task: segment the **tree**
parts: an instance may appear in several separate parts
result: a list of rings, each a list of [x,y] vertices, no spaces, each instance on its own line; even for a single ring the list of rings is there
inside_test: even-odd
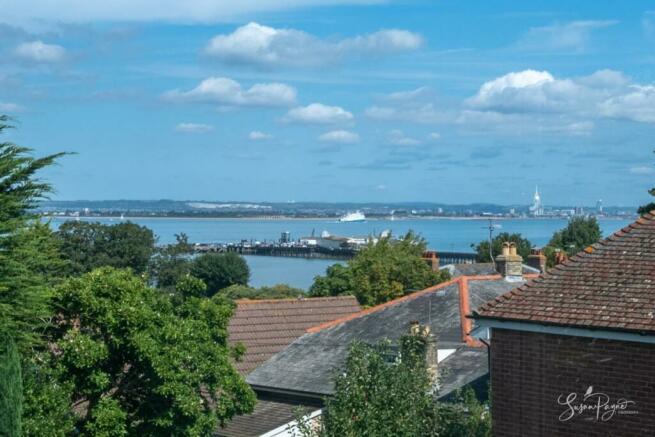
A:
[[[56,246],[48,227],[40,223],[33,210],[39,200],[44,199],[51,190],[50,185],[37,178],[37,172],[53,164],[62,154],[57,154],[39,158],[32,157],[30,149],[21,147],[9,142],[1,142],[0,147],[0,336],[12,338],[21,353],[28,351],[39,341],[40,332],[47,323],[50,312],[48,305],[48,292],[47,287],[51,281],[53,272],[59,268]],[[8,117],[0,115],[0,134],[10,127]]]
[[[400,353],[394,356],[389,342],[382,342],[373,346],[359,342],[352,343],[345,365],[345,369],[336,376],[334,395],[326,399],[320,424],[314,426],[300,415],[297,433],[304,437],[369,436],[398,436],[402,437],[425,436],[490,436],[490,422],[487,407],[479,403],[471,391],[467,391],[457,404],[450,405],[438,402],[426,365],[425,358],[427,342],[425,337],[420,335],[407,335],[400,339]]]
[[[554,233],[548,245],[549,247],[565,251],[568,255],[572,255],[599,241],[602,235],[599,225],[595,217],[587,218],[577,217],[570,220],[567,226],[563,229]]]
[[[230,349],[227,344],[227,324],[234,307],[227,300],[187,297],[175,306],[169,297],[148,286],[142,278],[135,276],[129,271],[106,267],[97,269],[80,277],[69,279],[55,289],[54,302],[59,310],[58,321],[52,333],[53,349],[52,358],[61,370],[60,380],[72,382],[73,388],[72,398],[79,417],[76,427],[86,435],[207,435],[234,415],[250,412],[254,405],[254,394],[232,365]]]
[[[368,306],[380,304],[404,295],[439,283],[449,278],[448,272],[442,271],[434,272],[421,257],[426,248],[425,240],[410,232],[397,241],[390,236],[381,237],[376,243],[371,242],[352,259],[347,262],[346,266],[334,265],[327,270],[326,276],[317,276],[309,291],[310,296],[319,296],[354,295],[362,305]]]
[[[532,244],[528,239],[522,237],[520,233],[516,233],[510,234],[506,232],[502,232],[492,239],[492,254],[494,258],[502,253],[502,247],[504,242],[514,242],[517,247],[517,253],[525,259],[531,254]],[[484,240],[473,246],[477,254],[477,262],[492,262],[489,251],[489,240]]]
[[[158,288],[171,288],[180,280],[184,277],[189,274],[191,266],[191,256],[193,252],[193,245],[188,242],[188,236],[183,233],[175,235],[176,239],[176,244],[166,245],[158,249],[152,261],[151,268],[151,275]]]
[[[12,437],[20,437],[22,434],[22,383],[20,359],[15,343],[10,337],[4,337],[0,346],[0,428],[3,436]]]
[[[247,285],[250,275],[249,268],[244,258],[237,254],[231,252],[223,254],[204,254],[198,257],[193,261],[190,271],[191,275],[202,280],[207,286],[207,290],[208,296],[212,296],[220,290],[235,284],[242,285]]]
[[[292,287],[285,284],[278,284],[270,287],[266,286],[258,288],[254,288],[243,285],[233,285],[220,291],[219,294],[229,299],[235,300],[238,299],[274,299],[297,298],[306,294],[304,290]]]
[[[110,225],[80,221],[69,221],[62,224],[59,228],[57,234],[61,242],[61,249],[64,256],[70,263],[72,276],[88,272],[98,267],[107,266],[119,268],[131,268],[135,273],[140,274],[146,272],[155,250],[155,238],[153,232],[146,227],[129,222]]]

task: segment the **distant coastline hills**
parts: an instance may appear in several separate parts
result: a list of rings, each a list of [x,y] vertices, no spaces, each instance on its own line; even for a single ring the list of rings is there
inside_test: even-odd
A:
[[[430,217],[525,216],[529,213],[529,205],[501,205],[488,203],[450,204],[431,202],[390,202],[386,203],[370,202],[256,202],[234,201],[182,201],[161,199],[163,200],[50,200],[41,202],[36,209],[40,214],[60,216],[118,216],[135,217],[139,216],[164,217],[284,217],[297,218],[332,218],[357,210],[364,212],[370,218],[396,217],[400,218],[409,216]],[[635,215],[637,207],[623,207],[605,206],[600,209],[596,206],[554,206],[545,208],[546,214],[557,216],[579,214],[590,214],[622,217]]]

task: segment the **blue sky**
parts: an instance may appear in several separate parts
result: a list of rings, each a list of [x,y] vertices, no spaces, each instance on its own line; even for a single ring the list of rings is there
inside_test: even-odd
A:
[[[77,153],[46,174],[57,188],[56,199],[187,199],[273,201],[302,200],[333,201],[404,201],[528,203],[537,184],[546,204],[593,204],[601,197],[606,205],[636,205],[650,200],[647,191],[655,178],[655,8],[650,2],[580,1],[483,1],[251,0],[247,2],[123,0],[114,2],[60,0],[55,8],[48,0],[0,0],[0,110],[17,118],[17,129],[4,137],[44,154],[63,150]]]

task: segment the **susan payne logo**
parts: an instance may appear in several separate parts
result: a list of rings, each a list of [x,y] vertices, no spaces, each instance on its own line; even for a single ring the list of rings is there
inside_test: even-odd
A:
[[[609,421],[618,415],[631,415],[638,414],[636,407],[636,402],[625,398],[613,398],[602,392],[594,391],[593,386],[589,386],[584,394],[573,392],[566,394],[560,394],[557,400],[558,404],[564,407],[562,412],[559,416],[559,420],[564,422],[576,419],[581,419],[605,422]]]

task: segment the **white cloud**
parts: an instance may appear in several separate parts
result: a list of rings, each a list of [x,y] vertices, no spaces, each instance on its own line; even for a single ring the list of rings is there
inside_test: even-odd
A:
[[[58,45],[52,44],[46,44],[39,40],[22,43],[15,48],[15,54],[20,58],[27,61],[42,63],[55,63],[63,60],[66,52],[64,48]]]
[[[206,133],[211,131],[214,129],[211,125],[196,123],[179,123],[175,128],[175,132],[188,133]]]
[[[8,102],[0,102],[0,112],[7,113],[21,112],[24,108],[21,106],[17,104]]]
[[[354,118],[353,114],[337,106],[329,106],[318,103],[313,103],[304,107],[297,107],[290,110],[286,115],[285,120],[295,122],[313,124],[333,124],[344,123],[352,121]]]
[[[418,140],[407,136],[400,130],[395,129],[389,132],[387,138],[390,144],[398,146],[416,146],[422,143]]]
[[[517,45],[519,49],[533,50],[564,51],[583,51],[589,44],[592,32],[596,30],[609,27],[617,23],[617,21],[609,20],[589,20],[587,21],[576,21],[565,23],[558,23],[547,26],[531,28],[519,41]]]
[[[223,77],[211,77],[204,80],[194,89],[187,91],[174,90],[165,93],[164,97],[174,101],[213,103],[230,106],[289,106],[296,102],[296,91],[293,87],[280,83],[264,83],[252,85],[249,89],[245,89],[237,82],[231,79]]]
[[[348,56],[375,56],[415,50],[421,46],[423,41],[420,35],[405,30],[389,29],[350,38],[334,41],[321,39],[303,31],[292,29],[278,29],[252,22],[238,28],[232,33],[218,35],[211,39],[205,49],[205,54],[228,63],[245,64],[262,66],[291,65],[315,66],[336,62]]]
[[[655,86],[643,86],[633,85],[626,93],[612,97],[602,102],[600,106],[601,114],[607,117],[632,120],[634,121],[648,123],[655,123]]]
[[[263,140],[267,140],[272,138],[272,135],[258,131],[251,131],[248,136],[250,140],[255,141]]]
[[[441,134],[437,132],[432,132],[428,134],[428,139],[433,140],[438,140],[441,138]]]
[[[359,135],[355,133],[349,131],[343,130],[336,130],[327,132],[319,136],[319,140],[323,142],[331,142],[335,143],[348,144],[355,143],[359,141]]]
[[[446,121],[449,117],[446,113],[437,109],[433,102],[435,96],[433,91],[427,87],[420,87],[414,90],[395,92],[387,95],[380,98],[381,104],[371,106],[367,108],[364,113],[369,118],[379,120],[403,121],[428,124],[440,123]]]
[[[2,1],[2,16],[4,22],[54,22],[77,23],[97,21],[142,21],[146,22],[165,21],[181,23],[192,22],[210,23],[232,21],[241,17],[265,12],[291,10],[296,8],[337,5],[367,5],[385,2],[381,0],[271,0],[223,1],[193,0],[182,1],[176,0],[115,0],[111,1],[49,0]]]
[[[643,175],[650,174],[654,173],[655,171],[652,167],[644,166],[636,166],[629,169],[630,173],[635,174],[639,174]]]
[[[563,114],[576,117],[597,118],[601,117],[623,119],[647,123],[655,123],[655,86],[630,83],[630,79],[618,71],[602,70],[586,77],[558,79],[546,71],[525,70],[508,74],[484,83],[475,96],[468,99],[465,104],[477,111],[510,114],[540,113],[545,114]]]

